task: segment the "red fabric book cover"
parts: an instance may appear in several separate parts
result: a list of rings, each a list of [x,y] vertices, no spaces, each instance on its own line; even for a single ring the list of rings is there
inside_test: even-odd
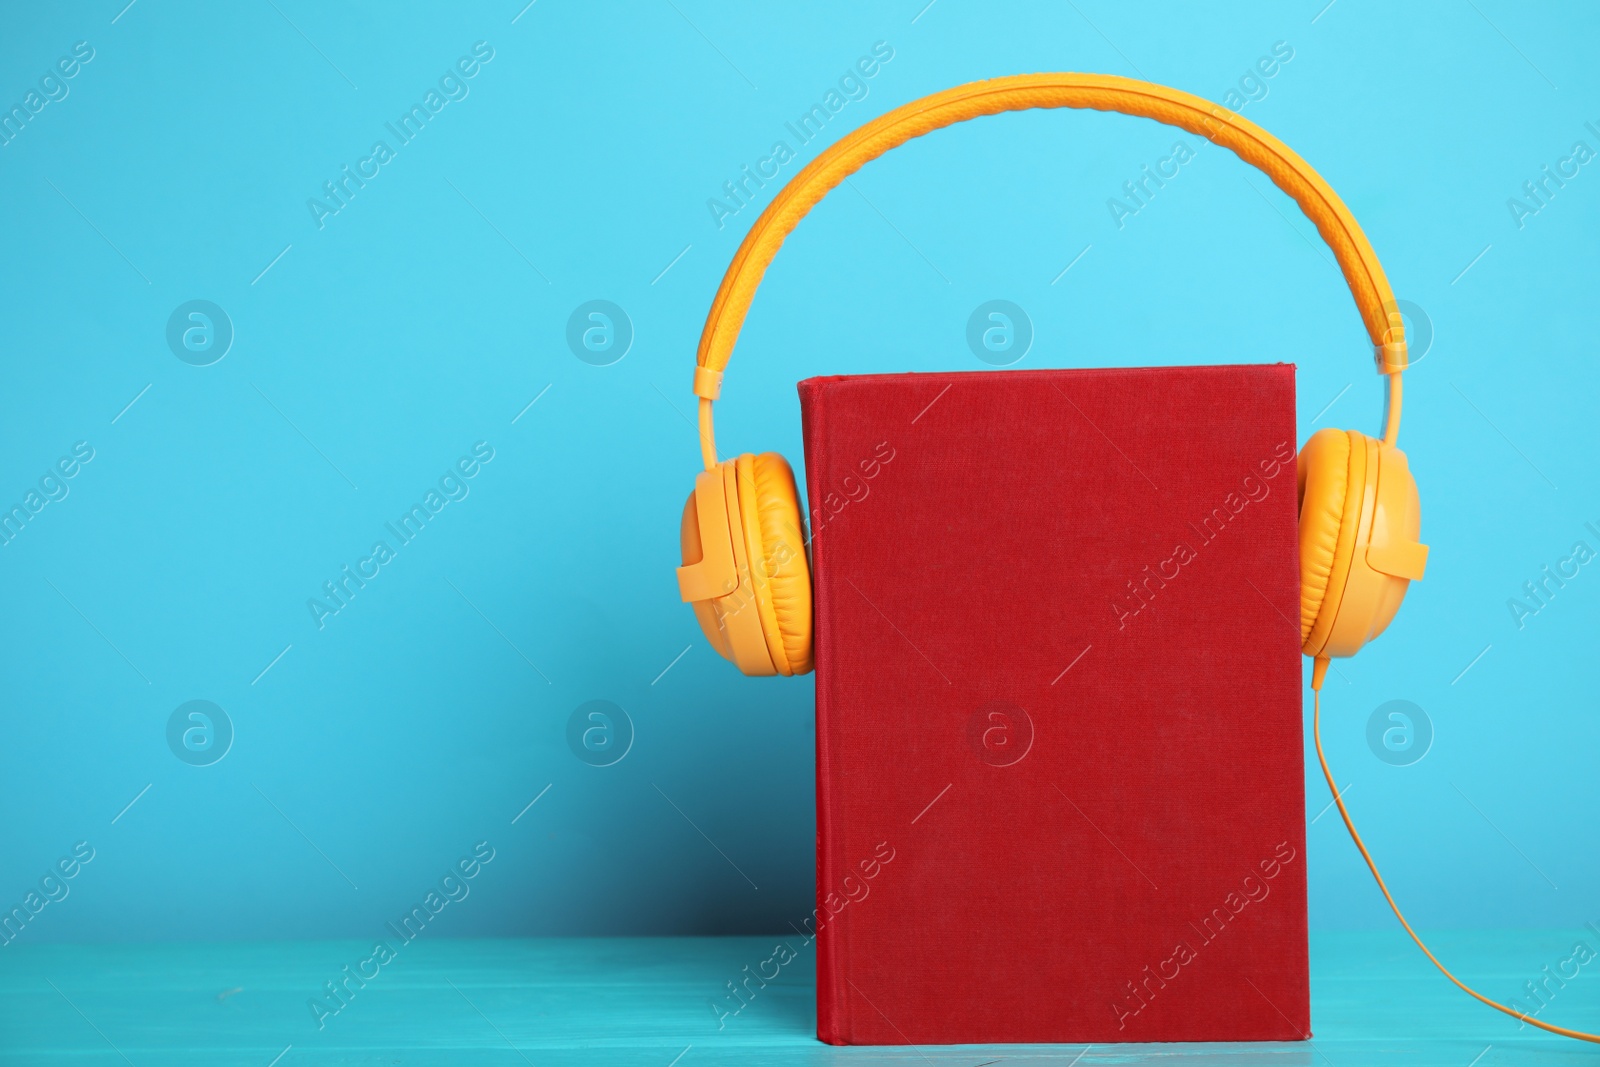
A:
[[[1310,1036],[1293,366],[1277,365],[1151,369],[1010,371],[827,377],[801,382],[816,610],[819,1038],[835,1044],[1296,1040]]]

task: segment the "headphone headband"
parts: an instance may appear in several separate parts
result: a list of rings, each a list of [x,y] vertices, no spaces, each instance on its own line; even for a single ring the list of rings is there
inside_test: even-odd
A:
[[[1378,258],[1355,219],[1334,191],[1298,154],[1262,128],[1224,107],[1172,88],[1118,76],[1062,73],[1010,76],[974,82],[916,100],[887,113],[835,142],[785,185],[747,233],[719,287],[700,340],[693,388],[699,400],[700,441],[707,470],[717,465],[711,409],[736,340],[762,277],[786,237],[816,203],[862,165],[915,137],[971,118],[1031,108],[1088,108],[1150,118],[1188,131],[1226,148],[1262,172],[1297,203],[1335,255],[1375,349],[1378,373],[1389,376],[1389,401],[1384,442],[1395,444],[1401,405],[1400,375],[1407,365],[1403,320]]]

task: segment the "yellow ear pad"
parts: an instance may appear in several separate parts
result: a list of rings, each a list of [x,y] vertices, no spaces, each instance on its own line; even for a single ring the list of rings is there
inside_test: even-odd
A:
[[[1297,467],[1301,569],[1301,628],[1304,653],[1314,656],[1322,654],[1342,601],[1361,516],[1362,488],[1366,479],[1366,449],[1347,432],[1330,428],[1316,432],[1299,452]]]
[[[783,456],[770,452],[757,455],[742,454],[736,461],[740,511],[755,598],[770,658],[780,675],[805,674],[813,669],[812,640],[813,631],[812,594],[804,526],[794,475]]]

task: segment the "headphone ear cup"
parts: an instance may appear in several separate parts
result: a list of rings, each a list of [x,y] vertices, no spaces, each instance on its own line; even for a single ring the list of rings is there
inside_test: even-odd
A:
[[[813,670],[813,616],[812,593],[804,523],[793,471],[780,454],[770,452],[738,457],[739,494],[757,607],[772,661],[781,674],[804,674]]]
[[[747,455],[721,463],[697,476],[696,487],[685,509],[681,533],[684,565],[677,570],[682,598],[692,604],[697,620],[713,647],[747,676],[767,676],[792,673],[784,660],[773,657],[778,628],[769,600],[759,529],[759,510],[753,474],[753,457]]]
[[[1329,428],[1316,432],[1301,450],[1297,462],[1297,485],[1299,501],[1299,539],[1301,563],[1301,617],[1302,651],[1310,656],[1322,655],[1341,604],[1360,517],[1361,488],[1365,480],[1365,448],[1345,431]],[[1351,489],[1356,489],[1352,508]]]

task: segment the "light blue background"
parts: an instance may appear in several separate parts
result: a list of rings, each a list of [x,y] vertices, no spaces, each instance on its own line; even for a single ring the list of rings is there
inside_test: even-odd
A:
[[[1400,296],[1426,309],[1436,338],[1407,383],[1406,447],[1422,489],[1431,569],[1388,634],[1328,683],[1329,752],[1391,882],[1421,927],[1568,926],[1598,919],[1593,670],[1600,568],[1587,567],[1519,632],[1506,601],[1600,522],[1593,346],[1600,170],[1592,163],[1520,230],[1505,203],[1600,123],[1596,14],[1583,4],[1313,2],[1233,4],[1221,15],[1178,4],[909,2],[758,5],[663,0],[413,5],[110,3],[8,6],[0,39],[0,101],[10,106],[81,39],[96,55],[0,155],[5,390],[0,395],[0,502],[9,508],[80,439],[96,457],[1,553],[0,903],[10,908],[79,839],[97,856],[21,935],[28,941],[374,936],[482,839],[497,851],[440,934],[751,932],[784,929],[811,911],[813,848],[812,683],[742,679],[704,645],[673,583],[678,513],[698,461],[687,382],[699,329],[722,270],[773,186],[719,230],[705,203],[776,140],[879,40],[895,55],[784,174],[790,176],[845,130],[917,96],[980,77],[1051,69],[1140,75],[1218,100],[1279,40],[1295,53],[1244,110],[1315,164],[1360,217]],[[795,381],[812,374],[982,367],[964,345],[967,314],[993,297],[1018,302],[1037,330],[1025,367],[1287,360],[1299,364],[1299,425],[1378,428],[1381,388],[1352,302],[1305,218],[1261,176],[1198,138],[1116,115],[1029,112],[940,132],[868,167],[821,206],[790,241],[756,303],[718,413],[723,450],[801,451]],[[496,453],[457,501],[320,632],[305,605],[479,440]],[[305,206],[480,39],[494,60],[322,230]],[[1334,813],[1310,826],[1311,920],[1320,928],[1391,922]],[[179,361],[163,339],[168,315],[191,298],[225,307],[237,334],[227,357],[203,369]],[[613,767],[588,767],[566,745],[567,716],[593,698],[620,704],[637,729],[632,750]],[[568,314],[591,298],[625,307],[636,334],[626,358],[605,368],[579,361],[564,341]],[[237,738],[215,766],[188,767],[166,747],[167,716],[193,698],[225,707]],[[1417,702],[1437,734],[1422,762],[1393,768],[1366,747],[1367,716],[1391,698]],[[1120,231],[1105,202],[1181,138],[1198,156]],[[1309,817],[1324,807],[1326,787],[1308,778]]]

